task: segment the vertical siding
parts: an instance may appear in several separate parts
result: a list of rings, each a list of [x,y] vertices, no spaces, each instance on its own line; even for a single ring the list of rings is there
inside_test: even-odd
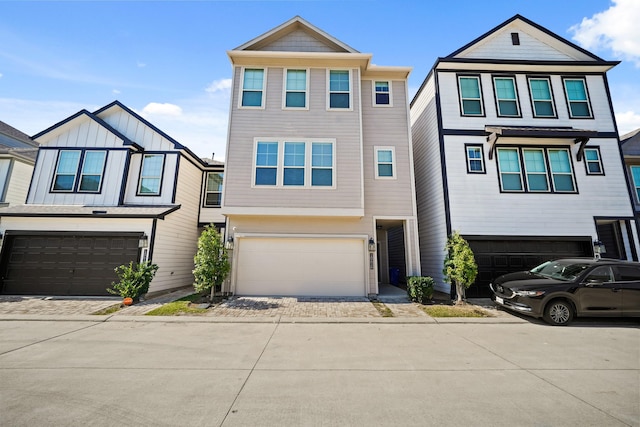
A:
[[[100,114],[99,117],[116,129],[121,133],[131,140],[144,147],[146,151],[166,151],[175,149],[174,144],[157,132],[124,110],[116,109],[114,110],[108,110]]]
[[[176,195],[176,203],[181,205],[180,209],[170,214],[163,220],[157,220],[153,261],[160,267],[152,283],[151,293],[191,285],[194,281],[192,271],[194,266],[193,259],[197,249],[197,241],[199,236],[198,225],[198,214],[200,199],[199,191],[193,191],[194,188],[199,188],[202,177],[202,171],[184,159],[180,163],[180,173]]]
[[[417,205],[422,275],[433,277],[436,283],[436,289],[449,293],[449,286],[443,283],[442,270],[447,231],[444,200],[445,196],[443,185],[436,103],[435,79],[432,74],[411,108],[411,126],[413,143],[416,184]]]
[[[178,165],[179,152],[165,153],[165,161],[161,186],[160,196],[138,196],[137,194],[139,181],[141,170],[142,153],[138,153],[131,155],[131,159],[127,181],[124,202],[128,204],[161,205],[168,205],[172,204],[173,193],[175,182],[176,168]],[[186,166],[189,162],[185,160],[179,163],[180,170],[179,173],[182,174],[182,167]],[[200,189],[200,183],[198,182],[193,188]],[[195,194],[200,195],[198,190]]]
[[[32,174],[34,167],[31,165],[18,160],[14,160],[12,166],[11,175],[8,177],[9,181],[5,198],[5,203],[9,203],[11,205],[19,205],[25,203]]]
[[[338,208],[361,208],[362,185],[360,111],[360,87],[357,70],[352,70],[353,82],[352,111],[326,111],[326,69],[313,67],[310,71],[309,110],[282,110],[283,68],[272,67],[267,69],[266,100],[265,109],[238,109],[238,98],[241,88],[240,67],[236,67],[232,94],[228,148],[225,177],[225,206],[234,207],[260,206],[273,207],[324,208],[328,206]],[[335,173],[336,189],[319,189],[251,188],[252,170],[254,159],[254,141],[255,137],[286,138],[294,139],[335,138],[336,169]]]

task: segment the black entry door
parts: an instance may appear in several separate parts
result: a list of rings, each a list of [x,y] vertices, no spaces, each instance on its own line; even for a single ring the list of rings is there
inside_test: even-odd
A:
[[[32,295],[57,295],[66,296],[73,295],[96,296],[109,295],[106,290],[117,277],[114,270],[117,266],[138,260],[139,253],[138,244],[139,233],[115,234],[89,234],[44,233],[36,235],[7,235],[0,267],[2,277],[2,293],[7,294]]]

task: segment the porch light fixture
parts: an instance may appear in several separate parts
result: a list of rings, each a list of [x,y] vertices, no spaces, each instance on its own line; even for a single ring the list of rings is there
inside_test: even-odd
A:
[[[368,243],[368,250],[371,252],[375,252],[376,250],[376,244],[373,238],[371,237],[370,236]]]
[[[140,249],[149,247],[148,246],[148,236],[145,234],[143,234],[139,239],[138,246]]]
[[[234,248],[234,238],[231,236],[230,236],[225,243],[225,248],[228,250],[233,250]]]
[[[605,245],[600,241],[598,240],[594,240],[593,243],[594,253],[594,257],[597,259],[601,258],[601,254],[606,253]]]

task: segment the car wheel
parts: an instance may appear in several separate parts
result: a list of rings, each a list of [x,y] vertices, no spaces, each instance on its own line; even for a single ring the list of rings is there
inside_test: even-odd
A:
[[[573,319],[573,309],[570,303],[566,301],[562,300],[554,300],[546,306],[543,318],[548,323],[555,326],[564,326],[569,324]]]

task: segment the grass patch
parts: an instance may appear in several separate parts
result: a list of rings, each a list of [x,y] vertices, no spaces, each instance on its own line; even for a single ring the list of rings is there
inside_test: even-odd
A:
[[[477,307],[469,306],[460,306],[438,305],[423,306],[424,311],[431,317],[470,317],[474,318],[491,317],[489,313],[484,310]]]
[[[208,293],[205,295],[199,293],[195,293],[184,297],[175,301],[167,303],[145,314],[151,316],[168,316],[191,315],[202,315],[206,313],[208,309],[198,307],[199,304],[208,303]],[[219,297],[214,297],[213,305],[223,300]]]
[[[101,310],[92,313],[92,315],[109,315],[114,313],[118,311],[122,308],[121,304],[117,304],[110,306]]]
[[[374,306],[381,315],[383,317],[394,317],[393,313],[386,305],[381,302],[377,301],[371,301]]]

